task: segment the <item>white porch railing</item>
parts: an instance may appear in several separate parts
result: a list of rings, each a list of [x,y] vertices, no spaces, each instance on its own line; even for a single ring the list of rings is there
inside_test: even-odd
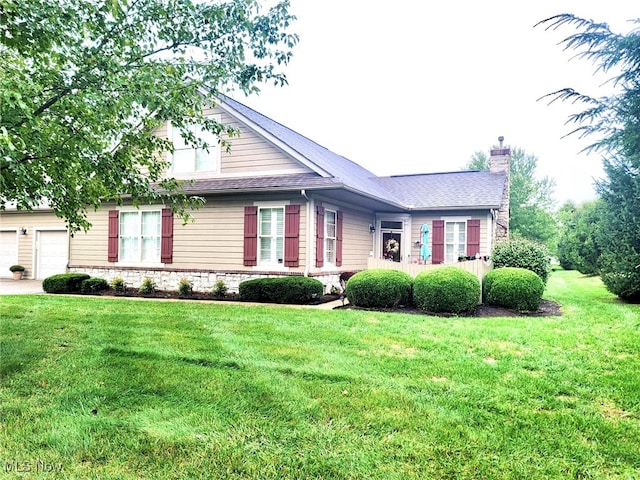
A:
[[[374,258],[368,258],[368,269],[390,269],[403,271],[415,278],[421,271],[430,270],[447,266],[453,266],[468,271],[477,276],[481,284],[484,276],[493,269],[493,265],[491,261],[485,261],[481,259],[460,262],[453,264],[426,264],[404,263]]]

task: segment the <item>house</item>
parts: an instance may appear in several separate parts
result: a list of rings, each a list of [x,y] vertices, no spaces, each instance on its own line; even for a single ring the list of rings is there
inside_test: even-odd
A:
[[[87,232],[70,237],[63,222],[45,208],[31,212],[3,211],[0,217],[0,275],[9,276],[8,265],[19,262],[27,268],[26,277],[41,279],[60,272],[84,272],[110,280],[120,276],[131,286],[139,286],[144,277],[151,277],[160,288],[175,290],[181,278],[191,279],[195,290],[207,291],[221,279],[233,292],[244,279],[280,275],[304,275],[319,278],[328,288],[339,283],[340,272],[366,269],[370,257],[410,263],[455,263],[459,256],[489,256],[494,244],[508,234],[509,175],[510,151],[503,146],[491,151],[491,168],[487,171],[468,171],[379,177],[354,162],[332,152],[292,130],[230,98],[221,96],[218,105],[207,113],[240,129],[241,135],[233,140],[231,152],[215,149],[207,151],[189,148],[168,124],[157,133],[175,141],[170,176],[193,179],[187,192],[203,197],[206,205],[193,213],[194,223],[175,221],[172,211],[159,204],[137,208],[108,204],[88,215],[93,227]]]

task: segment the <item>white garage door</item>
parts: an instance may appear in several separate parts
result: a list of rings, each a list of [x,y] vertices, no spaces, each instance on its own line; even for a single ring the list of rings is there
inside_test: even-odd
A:
[[[38,231],[37,236],[36,265],[36,278],[42,279],[55,274],[66,273],[68,258],[68,235],[66,231]]]
[[[18,259],[17,236],[16,231],[2,231],[0,234],[0,277],[12,277],[12,273],[8,270],[10,266],[18,263]]]

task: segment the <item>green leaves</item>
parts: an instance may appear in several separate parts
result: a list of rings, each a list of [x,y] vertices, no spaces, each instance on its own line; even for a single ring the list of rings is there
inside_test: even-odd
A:
[[[610,83],[616,87],[614,93],[607,96],[585,95],[568,88],[551,94],[553,98],[585,105],[584,109],[572,115],[569,120],[579,125],[574,131],[585,135],[595,135],[599,137],[589,148],[605,152],[604,167],[607,178],[597,183],[597,190],[602,199],[602,206],[598,207],[599,215],[593,221],[599,223],[598,228],[587,229],[588,234],[582,243],[595,239],[593,252],[589,255],[585,252],[577,252],[575,260],[582,272],[586,267],[593,270],[597,267],[603,281],[609,290],[623,299],[634,301],[640,300],[640,192],[640,137],[638,126],[640,122],[640,35],[637,29],[625,34],[613,33],[606,24],[582,19],[566,13],[541,21],[549,30],[565,26],[575,27],[578,31],[565,38],[562,42],[566,49],[575,50],[578,58],[586,58],[594,63],[596,71],[611,72]],[[576,226],[576,236],[586,229]],[[640,19],[634,19],[633,23],[640,24]]]
[[[172,143],[156,138],[152,132],[169,119],[180,125],[205,123],[205,130],[234,136],[237,130],[205,120],[203,110],[214,103],[217,92],[238,88],[246,92],[258,91],[257,83],[267,81],[285,85],[286,77],[273,66],[287,63],[298,37],[286,31],[294,17],[288,14],[288,2],[281,2],[267,10],[253,0],[236,0],[220,3],[183,0],[110,1],[99,3],[90,1],[6,0],[0,8],[0,166],[2,186],[0,209],[13,202],[20,209],[31,209],[43,203],[51,205],[57,215],[66,219],[72,231],[89,228],[85,213],[90,208],[96,208],[106,199],[121,203],[126,195],[133,203],[166,202],[188,218],[188,211],[202,201],[189,199],[179,182],[165,178],[166,154]]]

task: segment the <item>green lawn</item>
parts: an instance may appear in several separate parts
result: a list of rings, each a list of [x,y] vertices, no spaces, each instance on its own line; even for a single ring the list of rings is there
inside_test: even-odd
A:
[[[324,311],[318,309],[62,296],[0,296],[2,422],[0,426],[0,478],[190,479],[195,478],[354,478],[403,479],[407,478],[640,479],[640,305],[624,305],[606,292],[597,278],[584,278],[573,272],[554,272],[544,297],[562,302],[565,316],[544,318],[446,318],[346,310]]]

